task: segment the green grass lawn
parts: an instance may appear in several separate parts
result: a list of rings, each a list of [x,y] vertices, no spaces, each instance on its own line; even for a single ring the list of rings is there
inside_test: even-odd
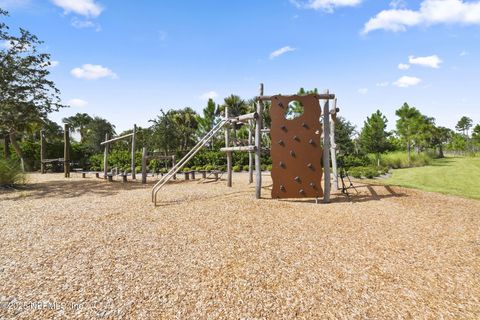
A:
[[[448,158],[434,160],[431,165],[423,167],[393,170],[393,174],[389,179],[382,180],[387,184],[419,189],[427,191],[438,192],[451,195],[456,195],[476,199],[480,199],[480,157],[446,157]]]

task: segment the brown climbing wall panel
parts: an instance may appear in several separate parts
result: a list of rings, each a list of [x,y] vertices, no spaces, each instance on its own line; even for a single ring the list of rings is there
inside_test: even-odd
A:
[[[272,165],[272,177],[273,183],[272,198],[315,198],[324,196],[321,184],[322,176],[321,160],[323,151],[320,144],[320,133],[322,129],[320,122],[321,110],[318,98],[315,94],[301,96],[283,96],[279,95],[271,97],[272,105],[270,109],[271,123],[271,133],[272,145],[271,149]],[[299,101],[303,106],[303,114],[292,120],[286,119],[285,115],[290,101]]]

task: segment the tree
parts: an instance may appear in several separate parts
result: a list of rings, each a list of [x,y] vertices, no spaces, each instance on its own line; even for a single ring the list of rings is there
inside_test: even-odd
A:
[[[458,122],[455,128],[456,128],[456,130],[463,133],[463,135],[467,137],[468,139],[469,133],[469,129],[472,127],[473,123],[472,119],[466,116],[463,116]]]
[[[24,158],[18,142],[18,135],[24,131],[29,123],[45,120],[50,112],[57,111],[64,106],[60,104],[59,92],[53,81],[48,80],[50,60],[50,55],[45,53],[39,53],[37,47],[43,43],[34,35],[24,29],[20,29],[18,36],[10,35],[8,26],[3,21],[0,25],[0,40],[7,44],[6,48],[0,50],[0,130],[8,132],[11,143],[21,162],[23,168]],[[0,9],[0,16],[8,16],[8,12]]]
[[[389,149],[389,145],[388,140],[389,134],[386,130],[388,119],[378,110],[370,116],[372,117],[367,117],[367,119],[364,123],[364,126],[360,134],[360,142],[363,149],[367,152],[375,154],[377,159],[377,165],[380,166],[380,155]]]
[[[478,124],[474,127],[472,135],[472,139],[477,148],[479,148],[480,146],[480,124]]]
[[[86,113],[78,113],[73,116],[65,118],[62,119],[62,122],[69,125],[70,130],[73,132],[78,132],[80,135],[80,142],[84,142],[86,135],[86,128],[88,124],[94,119]]]
[[[450,128],[443,127],[439,126],[441,127],[434,127],[432,133],[432,138],[431,142],[434,147],[438,147],[438,157],[443,159],[444,155],[444,146],[452,137],[453,132]]]
[[[94,117],[85,128],[85,138],[84,142],[89,150],[93,153],[97,153],[102,151],[104,147],[100,144],[105,140],[106,133],[112,138],[115,134],[115,126],[106,120],[102,118],[98,117]]]
[[[415,136],[420,131],[420,127],[422,122],[422,116],[420,112],[415,108],[410,106],[405,102],[400,109],[396,110],[396,114],[399,118],[396,123],[397,133],[407,146],[408,160],[410,164],[411,156],[411,149],[413,142],[414,144]]]
[[[175,122],[172,115],[174,110],[170,110],[166,113],[160,109],[161,115],[157,116],[157,119],[150,120],[153,124],[150,128],[152,132],[152,139],[151,143],[153,147],[162,151],[163,151],[164,155],[170,155],[172,151],[178,148],[179,142],[178,134]]]
[[[344,118],[340,116],[338,116],[335,123],[335,141],[338,147],[338,149],[342,154],[346,155],[355,154],[355,146],[353,140],[355,133],[355,126]]]

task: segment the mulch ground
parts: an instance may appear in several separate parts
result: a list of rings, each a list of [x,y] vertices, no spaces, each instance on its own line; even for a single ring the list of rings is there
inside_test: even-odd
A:
[[[334,195],[331,204],[316,204],[310,200],[270,200],[268,187],[272,181],[265,175],[264,199],[254,200],[254,186],[248,185],[246,174],[235,174],[233,188],[227,188],[224,181],[181,181],[170,184],[158,195],[163,205],[154,208],[150,201],[150,185],[110,183],[92,177],[85,179],[75,175],[67,180],[56,174],[29,175],[30,185],[20,190],[0,191],[0,319],[84,318],[146,319],[175,318],[243,318],[288,319],[292,318],[399,319],[417,318],[480,319],[480,201],[381,185],[363,185],[359,187],[360,194],[349,197]]]

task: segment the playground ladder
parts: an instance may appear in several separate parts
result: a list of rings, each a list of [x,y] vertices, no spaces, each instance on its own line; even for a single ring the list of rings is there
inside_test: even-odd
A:
[[[229,121],[228,119],[222,119],[219,123],[214,126],[187,154],[174,166],[172,167],[170,171],[157,182],[152,189],[152,201],[157,205],[157,194],[162,187],[173,177],[174,177],[177,172],[183,168],[186,163],[199,151],[217,132],[225,126]]]

